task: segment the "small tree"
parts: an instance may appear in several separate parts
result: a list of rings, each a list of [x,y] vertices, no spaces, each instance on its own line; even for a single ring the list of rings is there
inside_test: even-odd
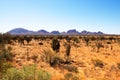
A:
[[[24,36],[24,38],[27,42],[28,43],[33,39],[29,36]]]
[[[5,48],[4,47],[0,53],[0,59],[5,59],[7,61],[12,61],[13,55],[11,52],[11,47],[8,47],[8,49]]]
[[[70,52],[71,47],[70,44],[67,44],[66,47],[66,52],[65,56],[66,58],[66,62],[69,62]]]
[[[96,42],[97,52],[99,52],[100,48],[104,47],[103,48],[105,47],[101,44],[103,43],[98,42],[97,44]]]
[[[69,57],[70,55],[70,50],[71,48],[70,44],[67,44],[66,49],[66,56]]]
[[[38,71],[38,80],[50,80],[51,78],[51,74],[50,73],[46,71],[41,69],[41,70]]]
[[[24,45],[24,36],[22,34],[20,37],[19,35],[18,42],[22,45]]]
[[[52,46],[52,48],[55,52],[59,52],[60,47],[60,43],[58,39],[56,38],[55,37],[52,41],[51,48]]]
[[[84,37],[84,42],[85,40],[87,47],[89,45],[89,41],[90,41],[88,37]]]

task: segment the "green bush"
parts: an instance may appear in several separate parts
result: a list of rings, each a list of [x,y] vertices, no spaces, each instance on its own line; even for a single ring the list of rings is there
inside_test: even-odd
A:
[[[7,49],[3,49],[0,54],[0,59],[4,59],[8,61],[12,61],[12,57],[13,57],[12,53],[8,50]]]
[[[24,73],[19,70],[15,68],[12,68],[8,69],[6,75],[5,73],[1,80],[24,80]]]
[[[12,48],[9,46],[4,45],[6,44],[1,44],[0,47],[1,51],[0,49],[0,59],[4,59],[8,61],[12,61],[12,58],[13,56],[11,52]]]
[[[12,67],[12,64],[8,62],[5,61],[7,60],[1,59],[0,60],[0,73],[4,74],[4,72],[5,74],[7,70]]]
[[[3,74],[0,80],[50,80],[51,78],[51,74],[50,73],[46,71],[41,69],[39,70],[36,69],[36,65],[32,65],[30,66],[24,66],[24,67],[20,69],[14,68],[10,68],[5,71],[7,72]]]
[[[48,72],[41,69],[41,70],[38,71],[38,80],[50,80],[51,78],[51,74]]]
[[[32,65],[30,66],[23,66],[22,70],[21,70],[24,74],[24,80],[35,80],[36,77],[34,76],[37,75],[36,69],[36,65]]]

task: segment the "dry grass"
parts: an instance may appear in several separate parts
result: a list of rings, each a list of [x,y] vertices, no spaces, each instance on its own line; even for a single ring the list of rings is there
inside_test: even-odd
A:
[[[120,43],[119,45],[118,41],[112,40],[98,40],[100,41],[94,40],[94,41],[90,39],[86,46],[86,42],[82,38],[78,38],[79,41],[77,42],[71,40],[70,43],[71,47],[70,54],[71,63],[70,64],[77,67],[78,69],[78,73],[75,73],[75,74],[79,74],[80,80],[120,80],[120,65],[117,63],[120,63]],[[24,65],[31,65],[37,63],[37,67],[46,69],[53,75],[52,80],[65,80],[64,75],[68,73],[69,71],[65,69],[60,68],[59,66],[53,67],[52,67],[41,58],[44,53],[45,49],[46,51],[47,49],[49,54],[49,52],[51,53],[53,52],[48,51],[51,50],[52,50],[51,47],[51,41],[53,41],[49,39],[47,40],[42,40],[43,45],[39,45],[39,41],[33,40],[28,44],[30,45],[18,45],[20,44],[16,42],[14,45],[8,45],[12,47],[12,52],[15,56],[13,62],[14,66],[18,67],[16,68],[20,68]],[[64,39],[61,39],[60,42],[60,50],[57,54],[65,61],[64,59],[66,51],[65,47],[65,43],[68,42]],[[99,53],[96,46],[96,44],[99,42],[104,46],[99,48]],[[105,36],[105,38],[108,38],[110,36]],[[66,75],[69,76],[69,75],[70,74]],[[113,37],[115,37],[114,35]],[[63,63],[62,65],[64,65]],[[73,73],[74,75],[74,71]],[[28,58],[30,59],[27,59]]]

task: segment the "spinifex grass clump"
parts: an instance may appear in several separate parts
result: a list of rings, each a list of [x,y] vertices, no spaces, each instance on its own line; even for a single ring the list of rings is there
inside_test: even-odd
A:
[[[12,67],[13,67],[11,63],[8,62],[4,59],[0,59],[0,72],[1,74],[5,74],[8,69]]]
[[[41,59],[50,65],[50,66],[54,66],[59,64],[63,62],[63,61],[59,54],[57,54],[53,51],[48,49],[49,50],[44,50],[44,52],[41,58],[43,58]]]
[[[6,72],[1,78],[0,80],[50,80],[51,78],[51,74],[48,72],[42,69],[37,69],[35,65],[30,65],[32,66],[24,66],[24,67],[20,69],[14,68],[9,68]]]
[[[51,78],[51,74],[50,73],[46,71],[41,69],[41,70],[38,71],[38,80],[50,80]]]

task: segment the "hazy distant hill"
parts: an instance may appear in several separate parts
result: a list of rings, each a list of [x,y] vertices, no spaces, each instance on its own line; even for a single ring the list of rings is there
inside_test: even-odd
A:
[[[35,32],[34,31],[30,31],[26,29],[22,28],[16,28],[7,32],[11,33],[10,34],[20,35],[21,34],[35,34]]]
[[[87,35],[91,34],[96,35],[98,34],[99,35],[105,34],[104,33],[100,31],[96,32],[92,32],[84,30],[85,31],[80,32],[80,34]]]
[[[39,30],[35,33],[40,34],[49,34],[49,32],[45,30],[41,29],[43,30]]]
[[[101,35],[105,33],[98,31],[100,32],[95,32],[85,31],[85,30],[80,32],[75,29],[68,30],[67,32],[63,32],[55,31],[49,32],[45,30],[41,29],[43,30],[39,30],[35,32],[36,31],[32,31],[22,28],[16,28],[7,32],[11,33],[10,34],[18,35],[23,34],[27,34],[40,35],[38,34],[47,35],[80,35],[78,34],[87,35],[92,35],[90,34]]]
[[[53,31],[50,33],[58,35],[58,34],[62,34],[58,31]]]
[[[67,34],[79,34],[81,33],[75,30],[77,29],[72,29],[70,30],[69,31],[68,29]]]

